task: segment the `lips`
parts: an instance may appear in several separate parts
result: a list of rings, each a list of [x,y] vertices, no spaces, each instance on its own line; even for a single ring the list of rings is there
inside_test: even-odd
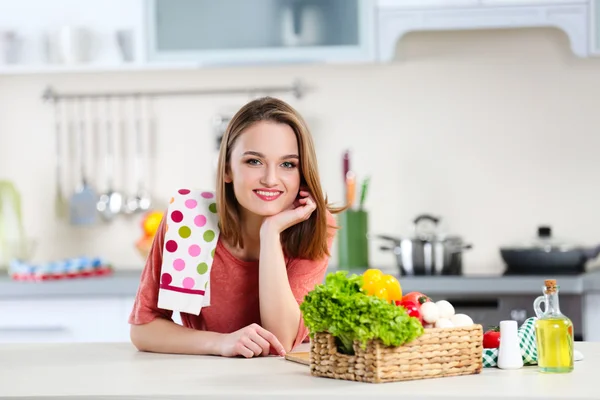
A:
[[[271,201],[275,200],[280,197],[283,192],[278,190],[268,190],[260,189],[258,190],[254,190],[253,192],[261,199],[265,201]]]

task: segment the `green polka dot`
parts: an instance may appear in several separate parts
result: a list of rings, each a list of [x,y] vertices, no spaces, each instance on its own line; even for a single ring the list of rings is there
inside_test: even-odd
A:
[[[212,213],[216,213],[217,212],[216,207],[216,203],[213,203],[209,205],[209,209]]]
[[[191,234],[191,230],[190,228],[186,226],[182,226],[179,230],[179,235],[183,238],[188,238]]]
[[[213,250],[211,252],[211,257],[214,258],[215,253],[215,249],[213,247]]]
[[[198,264],[197,268],[197,272],[201,275],[205,274],[208,270],[208,266],[205,262]]]
[[[208,280],[205,284],[204,288],[207,289],[209,282]]]
[[[208,230],[204,232],[203,237],[206,242],[210,242],[214,239],[215,235],[214,231],[210,230]]]

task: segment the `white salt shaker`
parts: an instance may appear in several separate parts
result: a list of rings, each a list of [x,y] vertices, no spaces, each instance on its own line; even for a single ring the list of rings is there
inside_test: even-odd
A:
[[[513,320],[500,321],[500,340],[498,360],[498,368],[503,369],[518,369],[523,367],[523,363],[517,331],[517,322]]]

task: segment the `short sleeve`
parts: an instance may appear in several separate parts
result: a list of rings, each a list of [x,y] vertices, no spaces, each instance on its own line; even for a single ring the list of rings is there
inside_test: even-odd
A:
[[[150,322],[157,318],[172,319],[173,311],[161,309],[157,307],[162,259],[162,255],[165,232],[166,219],[163,218],[156,233],[144,268],[142,272],[140,282],[131,313],[128,320],[130,324],[137,325],[145,324]]]
[[[291,289],[298,304],[302,303],[306,295],[309,291],[313,290],[316,285],[323,282],[327,269],[330,257],[326,256],[319,260],[297,259],[293,260],[288,267],[287,272]],[[303,318],[301,318],[298,330],[297,336],[292,347],[293,348],[302,343],[308,336],[308,330],[304,324]],[[336,228],[329,228],[328,233],[327,246],[330,254],[336,231]],[[330,212],[327,212],[327,224],[330,226],[335,226],[336,222]]]

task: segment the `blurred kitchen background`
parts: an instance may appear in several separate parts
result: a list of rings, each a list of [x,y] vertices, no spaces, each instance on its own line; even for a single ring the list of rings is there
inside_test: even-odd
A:
[[[502,246],[532,245],[538,234],[550,234],[565,243],[594,247],[600,244],[600,191],[597,175],[600,170],[600,114],[597,107],[600,90],[600,0],[218,0],[107,0],[100,3],[87,0],[0,0],[0,180],[10,181],[19,192],[24,236],[34,244],[25,259],[31,266],[76,257],[108,262],[117,271],[141,271],[145,257],[136,245],[145,234],[142,226],[149,211],[163,212],[172,193],[180,187],[212,188],[219,136],[232,112],[254,97],[270,94],[288,101],[305,116],[314,136],[323,186],[331,202],[341,205],[346,199],[343,156],[348,152],[359,198],[361,182],[370,177],[364,208],[368,213],[368,266],[397,271],[397,260],[392,251],[379,249],[392,243],[373,236],[384,235],[409,239],[414,233],[413,221],[418,215],[429,214],[439,218],[439,229],[473,247],[463,251],[459,276],[501,276],[507,269],[499,251]],[[148,210],[118,215],[106,222],[100,214],[79,209],[79,224],[55,212],[57,151],[54,100],[78,94],[100,96],[94,101],[84,100],[86,147],[84,158],[89,187],[99,194],[107,192],[106,145],[115,150],[114,188],[128,196],[136,195],[136,121],[140,121],[142,158],[139,171],[152,202]],[[59,101],[62,197],[68,204],[81,183],[77,136],[64,134],[79,109],[80,102]],[[109,114],[115,139],[107,142],[104,128]],[[108,106],[102,94],[132,94],[111,100]],[[338,266],[337,240],[330,265]],[[4,267],[12,247],[4,244]],[[74,199],[90,205],[83,191]],[[94,121],[98,121],[99,132],[94,137]],[[5,233],[6,244],[15,238]]]

